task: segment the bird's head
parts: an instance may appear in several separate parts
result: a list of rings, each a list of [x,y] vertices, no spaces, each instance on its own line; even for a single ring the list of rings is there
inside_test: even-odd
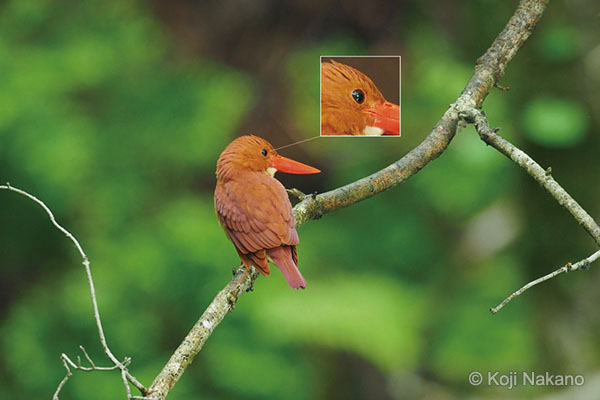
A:
[[[312,167],[279,155],[270,143],[264,139],[253,135],[247,135],[239,137],[229,144],[219,157],[217,164],[217,176],[218,180],[225,180],[229,179],[236,173],[244,171],[259,172],[263,172],[273,176],[278,171],[296,174],[309,174],[318,173],[321,171]]]
[[[321,101],[322,125],[332,132],[321,132],[325,134],[371,135],[378,136],[383,134],[400,135],[400,110],[398,105],[388,102],[369,77],[349,66],[333,61],[321,63]]]

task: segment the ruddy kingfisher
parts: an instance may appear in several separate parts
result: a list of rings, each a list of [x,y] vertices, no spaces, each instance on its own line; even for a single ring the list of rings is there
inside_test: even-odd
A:
[[[296,248],[299,241],[291,205],[286,189],[273,175],[278,171],[296,174],[318,174],[320,170],[279,155],[269,142],[257,136],[248,135],[239,137],[229,144],[219,157],[216,170],[217,182],[214,197],[216,211],[219,222],[228,238],[232,241],[244,266],[249,269],[253,265],[262,275],[269,276],[269,261],[276,265],[283,274],[288,284],[295,289],[306,287],[306,282],[298,269],[298,260]]]
[[[328,62],[321,62],[321,135],[346,135],[365,136],[400,135],[400,107],[386,100],[382,94],[370,78],[356,69],[332,60]]]

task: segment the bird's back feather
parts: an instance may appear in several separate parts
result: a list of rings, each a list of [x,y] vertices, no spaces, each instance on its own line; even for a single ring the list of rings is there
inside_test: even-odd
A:
[[[227,235],[234,244],[242,261],[248,269],[253,264],[263,275],[269,275],[269,267],[265,251],[279,248],[283,245],[287,245],[291,255],[295,254],[295,247],[299,242],[295,226],[291,205],[286,191],[279,181],[265,173],[259,172],[244,172],[225,182],[219,181],[215,191],[215,206],[218,218]],[[275,253],[280,263],[284,259],[277,249]],[[295,265],[297,261],[297,257],[289,260]],[[283,269],[290,269],[289,262]]]

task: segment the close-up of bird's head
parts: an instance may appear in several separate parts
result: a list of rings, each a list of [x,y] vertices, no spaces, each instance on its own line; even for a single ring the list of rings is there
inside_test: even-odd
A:
[[[338,135],[367,136],[400,135],[400,109],[399,105],[388,102],[370,78],[356,69],[344,64],[332,60],[321,64],[321,136]]]

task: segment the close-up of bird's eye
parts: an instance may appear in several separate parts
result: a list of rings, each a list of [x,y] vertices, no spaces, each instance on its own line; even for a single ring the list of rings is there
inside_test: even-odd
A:
[[[362,104],[364,101],[364,94],[361,90],[357,89],[353,91],[352,92],[351,94],[353,98],[358,104]]]
[[[339,56],[333,57],[321,56],[321,136],[400,136],[400,66],[401,56]]]
[[[267,155],[267,151],[266,149],[262,149],[261,152],[262,155],[266,157]]]

